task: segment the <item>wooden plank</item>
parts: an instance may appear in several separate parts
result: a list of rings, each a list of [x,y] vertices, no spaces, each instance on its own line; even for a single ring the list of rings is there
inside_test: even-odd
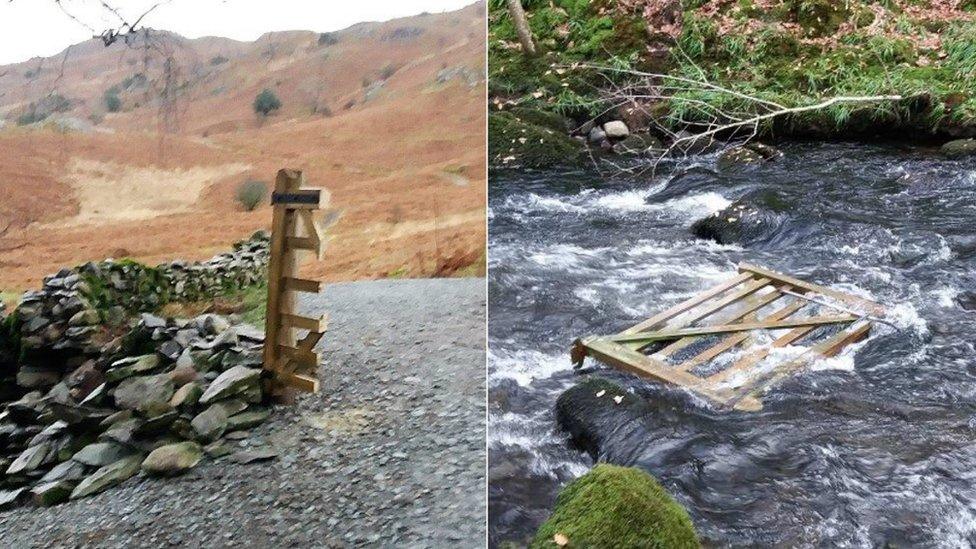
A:
[[[644,341],[648,342],[675,339],[683,337],[758,330],[774,330],[807,326],[813,326],[852,322],[860,318],[852,315],[838,315],[836,316],[816,316],[799,319],[787,320],[766,321],[687,328],[672,330],[666,330],[629,335],[611,336],[607,339],[617,343]]]
[[[321,246],[313,239],[305,237],[288,236],[286,239],[288,250],[303,250],[317,252]]]
[[[603,337],[586,338],[580,341],[580,346],[586,349],[587,354],[607,364],[639,376],[684,387],[700,395],[718,402],[724,401],[706,388],[700,387],[700,379],[685,372],[677,371],[654,359],[615,343]]]
[[[320,387],[319,380],[311,375],[288,372],[283,372],[276,375],[276,380],[283,385],[291,387],[307,392],[315,393],[319,391]]]
[[[711,347],[704,350],[695,356],[683,362],[675,367],[684,371],[690,371],[697,367],[710,361],[724,352],[746,342],[751,339],[750,334],[744,332],[730,335],[726,337]],[[786,318],[806,306],[805,302],[798,300],[770,314],[762,319],[762,321],[779,320]],[[785,295],[780,293],[779,296]]]
[[[313,293],[320,293],[324,286],[324,282],[315,280],[311,280],[289,277],[285,277],[282,281],[286,290]]]
[[[323,336],[324,334],[321,332],[309,332],[302,340],[297,343],[297,348],[304,350],[311,351],[316,345]]]
[[[694,296],[664,311],[621,332],[621,334],[630,334],[644,331],[655,328],[667,321],[743,282],[747,281],[754,276],[750,273],[741,273],[736,276],[712,288]]]
[[[297,271],[295,254],[285,254],[285,235],[292,233],[294,226],[293,214],[283,207],[278,205],[273,207],[272,227],[268,273],[268,294],[266,308],[265,340],[272,343],[264,345],[263,354],[263,364],[265,370],[275,370],[278,366],[278,346],[273,343],[283,340],[290,345],[295,343],[289,329],[282,333],[278,315],[284,310],[290,311],[294,305],[294,295],[284,291],[280,281],[285,276]],[[293,170],[281,169],[277,174],[274,191],[285,193],[298,190],[303,182],[302,172]]]
[[[878,303],[847,293],[820,286],[767,269],[746,263],[740,263],[738,267],[740,272],[746,272],[773,279],[786,284],[815,293],[831,297],[852,306],[864,308],[870,314],[878,316],[884,316],[885,312],[883,307]]]
[[[272,205],[281,206],[287,209],[316,210],[328,207],[330,200],[330,193],[324,189],[312,188],[302,188],[280,191],[276,189],[272,194]]]
[[[773,291],[760,295],[752,295],[744,301],[744,307],[722,318],[720,322],[725,324],[732,323],[739,321],[748,316],[753,312],[761,308],[785,295],[775,288]],[[668,357],[690,345],[700,340],[702,336],[690,336],[692,337],[681,338],[653,354],[658,357],[664,358]]]
[[[323,316],[317,319],[304,317],[292,314],[282,313],[280,315],[281,323],[283,327],[302,329],[320,333],[325,331],[327,326],[327,317]],[[289,346],[295,346],[294,340],[286,344]]]
[[[312,351],[280,345],[279,350],[280,354],[294,362],[297,366],[308,367],[317,367],[321,359],[320,354]]]
[[[819,358],[835,356],[845,347],[864,339],[869,335],[872,325],[870,321],[862,321],[816,345],[801,356],[777,367],[763,375],[753,378],[739,388],[732,397],[725,403],[738,409],[744,409],[738,402],[748,397],[756,398],[761,392],[784,377],[790,375],[814,360]]]

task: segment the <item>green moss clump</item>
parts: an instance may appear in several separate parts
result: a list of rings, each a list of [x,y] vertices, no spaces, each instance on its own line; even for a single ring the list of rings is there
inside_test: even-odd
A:
[[[569,539],[566,547],[575,548],[593,547],[624,548],[635,547],[669,549],[694,548],[700,547],[697,535],[687,511],[670,496],[651,476],[640,469],[601,464],[565,487],[559,495],[553,514],[539,529],[530,547],[534,549],[558,547],[554,540],[557,534]]]
[[[97,310],[103,321],[107,320],[108,311],[115,306],[120,306],[130,313],[155,311],[170,300],[170,289],[169,282],[160,269],[151,267],[130,259],[124,259],[111,263],[102,263],[101,268],[103,275],[99,276],[85,272],[81,276],[86,288],[83,294],[95,310]],[[110,279],[112,271],[127,273],[122,277],[127,287],[121,291],[112,286]]]
[[[575,164],[580,160],[581,146],[563,132],[559,132],[527,122],[508,112],[490,113],[488,118],[489,150],[489,161],[495,166],[515,165],[531,168],[544,168],[564,164]]]

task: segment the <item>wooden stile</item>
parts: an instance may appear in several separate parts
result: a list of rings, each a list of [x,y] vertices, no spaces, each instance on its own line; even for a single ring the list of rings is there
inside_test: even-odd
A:
[[[881,305],[863,298],[803,281],[771,270],[744,263],[739,265],[739,274],[724,282],[676,305],[615,335],[585,337],[576,341],[570,354],[573,361],[578,367],[588,355],[616,368],[658,381],[681,386],[711,401],[721,408],[749,411],[761,409],[760,397],[764,391],[781,379],[796,372],[818,358],[836,355],[845,347],[868,337],[874,320],[883,322],[884,309]],[[769,356],[774,349],[793,344],[822,326],[842,326],[837,333],[812,342],[810,348],[799,357],[758,370],[756,366]],[[698,370],[725,353],[741,349],[742,356],[732,357],[732,364],[720,370],[698,374]],[[816,299],[832,300],[839,305],[827,315],[823,309],[832,309],[826,301],[816,302],[820,313],[812,316],[794,316]],[[709,341],[708,347],[683,360],[668,362],[690,346]],[[766,345],[758,344],[760,332],[785,331]],[[651,354],[644,353],[653,343],[667,343]],[[759,317],[766,306],[778,308]],[[716,342],[706,338],[720,336]]]
[[[321,356],[314,349],[327,327],[327,317],[307,318],[297,314],[294,292],[319,293],[323,288],[322,282],[297,278],[299,265],[304,256],[311,252],[321,260],[326,242],[325,229],[339,218],[338,212],[327,211],[327,223],[318,222],[313,216],[318,210],[328,207],[330,198],[328,191],[316,188],[303,188],[304,179],[302,171],[283,169],[278,172],[272,197],[273,213],[268,279],[268,289],[263,366],[269,373],[273,393],[279,394],[283,388],[289,387],[308,392],[318,392],[317,371]],[[309,331],[300,341],[295,333],[296,329]]]

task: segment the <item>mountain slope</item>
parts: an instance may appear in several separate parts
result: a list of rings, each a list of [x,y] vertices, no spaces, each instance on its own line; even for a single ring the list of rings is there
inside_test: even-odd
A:
[[[55,57],[0,67],[0,226],[11,226],[0,242],[0,290],[22,290],[36,285],[41,276],[64,265],[111,256],[127,256],[150,263],[178,257],[203,258],[256,229],[270,226],[270,207],[246,213],[234,198],[236,187],[249,178],[270,182],[281,166],[303,169],[309,185],[329,188],[335,205],[345,211],[325,261],[307,266],[308,274],[332,280],[449,273],[484,259],[484,127],[484,4],[476,4],[454,12],[357,25],[328,35],[302,31],[270,33],[249,44],[222,38],[187,39],[165,32],[107,48],[95,41],[84,42]],[[266,88],[279,97],[282,107],[266,117],[255,114],[253,101]]]

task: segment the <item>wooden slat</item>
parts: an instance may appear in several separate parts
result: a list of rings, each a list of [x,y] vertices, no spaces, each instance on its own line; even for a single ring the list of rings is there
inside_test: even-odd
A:
[[[301,188],[281,191],[276,190],[272,196],[272,203],[290,210],[314,210],[327,208],[330,201],[330,194],[327,190],[315,188]]]
[[[621,332],[621,334],[630,334],[644,331],[655,328],[659,325],[712,298],[735,286],[752,278],[754,276],[750,273],[741,273],[736,276],[714,287],[688,299],[664,311]]]
[[[324,232],[315,221],[311,211],[300,211],[298,213],[304,227],[306,236],[314,243],[314,250],[318,258],[321,259],[323,250],[323,245],[325,241]]]
[[[637,375],[655,380],[685,387],[717,402],[721,402],[720,398],[713,394],[706,388],[700,387],[699,379],[685,372],[676,371],[665,364],[652,358],[601,337],[583,339],[579,344],[585,348],[588,354],[600,361],[620,369]]]
[[[281,345],[279,349],[280,354],[285,357],[296,363],[296,365],[306,368],[311,367],[317,367],[321,359],[320,354],[302,349],[285,346]]]
[[[325,332],[327,325],[327,317],[324,316],[317,319],[304,317],[291,314],[284,313],[280,315],[281,322],[283,326],[313,331],[314,332]]]
[[[835,356],[846,346],[864,339],[869,335],[872,326],[870,321],[862,321],[816,345],[801,356],[777,367],[763,375],[751,379],[745,384],[738,388],[734,396],[728,399],[727,404],[739,409],[744,409],[738,402],[748,397],[755,397],[762,391],[784,377],[793,373],[814,360],[825,357]]]
[[[266,370],[276,369],[278,362],[278,346],[273,343],[283,340],[290,345],[294,343],[290,330],[286,329],[282,332],[278,315],[283,311],[292,311],[294,304],[294,296],[286,292],[280,282],[282,278],[297,271],[297,259],[294,254],[285,254],[285,235],[294,233],[294,214],[281,205],[273,207],[272,227],[268,273],[268,293],[266,309],[265,339],[272,344],[265,344],[263,352],[263,363]],[[282,169],[277,174],[274,192],[293,192],[300,188],[304,179],[301,171]]]
[[[725,324],[737,322],[748,316],[753,312],[771,303],[784,295],[779,290],[774,288],[774,290],[761,295],[752,295],[744,301],[743,307],[729,315],[722,318],[719,322]],[[658,351],[653,355],[663,358],[671,356],[677,352],[696,342],[701,340],[702,336],[692,336],[679,339]]]
[[[320,293],[325,283],[321,281],[287,277],[283,279],[284,289],[291,291],[296,291],[314,293]]]
[[[749,333],[736,333],[726,337],[714,345],[676,366],[679,370],[690,371],[699,366],[708,362],[724,352],[749,341],[751,337]],[[794,313],[806,306],[805,302],[798,300],[776,311],[761,319],[763,321],[779,320],[787,318]],[[780,296],[785,294],[777,292]],[[749,315],[754,316],[751,311]]]
[[[746,272],[776,280],[794,287],[827,296],[855,307],[863,308],[870,314],[877,316],[883,316],[885,312],[883,307],[878,303],[856,296],[807,282],[781,273],[746,263],[740,263],[738,267],[740,272]]]
[[[299,250],[318,251],[319,246],[313,238],[290,236],[286,238],[288,250]]]
[[[296,388],[303,391],[315,393],[319,391],[320,384],[318,379],[310,375],[287,372],[283,372],[276,375],[276,380],[280,383],[287,386]]]
[[[781,329],[852,322],[860,318],[852,315],[838,315],[836,316],[816,316],[799,319],[787,320],[767,321],[688,328],[673,330],[667,330],[620,336],[611,336],[607,338],[617,343],[644,341],[656,341],[667,340],[690,336],[696,336],[756,330],[777,330]]]
[[[324,334],[320,332],[309,332],[302,340],[297,343],[297,348],[308,351],[312,351]]]

